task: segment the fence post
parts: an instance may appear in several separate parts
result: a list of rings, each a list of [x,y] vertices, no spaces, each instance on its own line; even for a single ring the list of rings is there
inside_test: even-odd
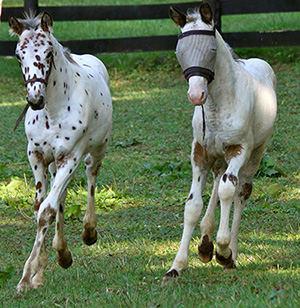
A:
[[[24,11],[28,14],[30,14],[31,11],[34,15],[38,13],[38,0],[24,0]]]
[[[215,6],[214,17],[216,25],[217,30],[221,33],[222,33],[221,15],[222,14],[221,11],[221,1],[219,0],[215,0]]]

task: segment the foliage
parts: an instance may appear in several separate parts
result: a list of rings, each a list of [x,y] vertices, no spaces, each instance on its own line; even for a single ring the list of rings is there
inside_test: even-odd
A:
[[[256,174],[256,176],[261,177],[259,176],[278,177],[282,175],[283,175],[283,171],[275,165],[275,160],[271,157],[265,155],[265,156],[262,157],[262,162],[261,160],[260,166]]]
[[[14,267],[12,266],[9,267],[5,269],[7,270],[1,271],[0,269],[0,288],[3,288],[4,285],[7,281],[8,280],[12,278],[15,272]]]

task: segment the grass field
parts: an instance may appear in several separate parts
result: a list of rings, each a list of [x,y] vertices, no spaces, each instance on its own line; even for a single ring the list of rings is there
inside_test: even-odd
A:
[[[100,174],[96,196],[96,207],[98,215],[98,242],[89,248],[83,244],[80,238],[86,199],[86,179],[82,165],[70,185],[66,208],[66,235],[74,262],[71,268],[66,270],[60,268],[51,245],[54,229],[49,229],[48,240],[49,264],[46,273],[46,286],[20,295],[15,292],[15,287],[21,276],[23,266],[31,250],[36,230],[32,207],[35,193],[32,174],[26,156],[26,138],[21,124],[15,134],[12,127],[24,107],[26,93],[17,59],[0,57],[0,224],[0,302],[3,307],[223,307],[298,307],[300,300],[300,263],[299,259],[300,239],[299,230],[300,194],[299,146],[300,142],[299,107],[300,48],[277,48],[243,49],[235,50],[241,57],[259,57],[271,62],[278,79],[278,117],[260,169],[260,174],[256,176],[252,197],[243,214],[240,236],[240,251],[237,271],[224,272],[214,259],[209,265],[202,265],[196,256],[200,233],[197,229],[192,240],[190,254],[190,266],[179,279],[167,286],[161,286],[161,278],[171,265],[178,248],[182,230],[183,208],[191,183],[191,170],[189,159],[192,136],[191,122],[193,108],[186,98],[187,85],[183,78],[173,52],[109,55],[100,56],[109,69],[114,108],[114,127],[109,149]],[[71,25],[67,23],[56,23],[54,27],[56,37],[66,38]],[[237,16],[223,20],[227,31],[245,26]],[[300,28],[295,23],[296,14],[290,14],[281,27],[289,29]],[[109,36],[121,24],[116,23],[112,29],[106,28],[107,34],[101,33],[101,27],[92,31],[92,36],[98,33]],[[163,21],[165,29],[171,33],[178,31],[171,21]],[[4,22],[1,26],[0,39],[7,37],[7,26]],[[155,29],[140,24],[140,31],[147,34]],[[203,200],[208,200],[212,185],[209,181]],[[269,20],[265,14],[265,25],[272,25],[272,13]],[[134,3],[146,3],[146,1],[130,1]],[[256,30],[260,30],[260,23],[256,23]],[[50,1],[39,1],[43,6]],[[269,176],[276,172],[282,176]],[[122,0],[111,2],[122,4]],[[14,4],[18,1],[6,1]],[[105,4],[111,1],[100,1]]]

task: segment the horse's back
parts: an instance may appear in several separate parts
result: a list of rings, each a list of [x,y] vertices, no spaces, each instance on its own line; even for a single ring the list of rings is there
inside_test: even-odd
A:
[[[100,74],[103,78],[107,86],[109,87],[109,75],[107,70],[105,66],[101,60],[94,56],[88,54],[80,55],[72,54],[72,58],[81,66],[85,67],[89,67],[96,72]]]
[[[242,65],[252,78],[253,91],[254,91],[253,95],[255,102],[254,112],[255,112],[254,122],[253,124],[256,129],[256,133],[254,137],[255,143],[260,144],[266,137],[270,135],[272,129],[275,121],[277,110],[277,104],[276,91],[277,83],[275,74],[271,66],[265,61],[261,59],[255,58],[250,58],[250,59],[242,61]]]
[[[251,58],[246,60],[242,60],[242,64],[245,69],[253,78],[261,83],[266,83],[273,87],[274,91],[276,91],[277,83],[275,74],[271,66],[265,61],[261,59],[257,58]]]

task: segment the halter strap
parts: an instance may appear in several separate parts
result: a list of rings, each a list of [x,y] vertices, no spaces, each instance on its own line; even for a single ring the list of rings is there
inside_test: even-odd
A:
[[[29,79],[26,81],[24,83],[25,87],[28,83],[33,83],[37,82],[44,83],[46,85],[47,85],[47,81],[45,79],[39,78],[31,78],[33,79]]]
[[[32,83],[39,82],[45,84],[47,87],[48,81],[48,79],[50,75],[52,68],[52,64],[56,70],[55,62],[54,64],[54,58],[52,54],[52,56],[49,69],[45,78],[46,79],[40,78],[33,78],[26,80],[25,79],[24,85],[27,86],[27,84]]]
[[[32,83],[39,82],[45,84],[47,87],[49,77],[51,73],[52,68],[52,64],[54,68],[56,71],[56,67],[54,61],[54,57],[52,54],[52,58],[50,63],[50,67],[48,71],[45,79],[41,78],[34,78],[26,80],[25,80],[24,84],[26,87],[28,83]],[[27,111],[29,107],[29,105],[27,104],[24,109],[23,111],[17,120],[15,125],[14,128],[14,132],[21,121],[26,114]]]
[[[185,32],[182,33],[178,35],[178,40],[191,35],[208,35],[215,36],[215,29],[213,30],[192,30]]]

